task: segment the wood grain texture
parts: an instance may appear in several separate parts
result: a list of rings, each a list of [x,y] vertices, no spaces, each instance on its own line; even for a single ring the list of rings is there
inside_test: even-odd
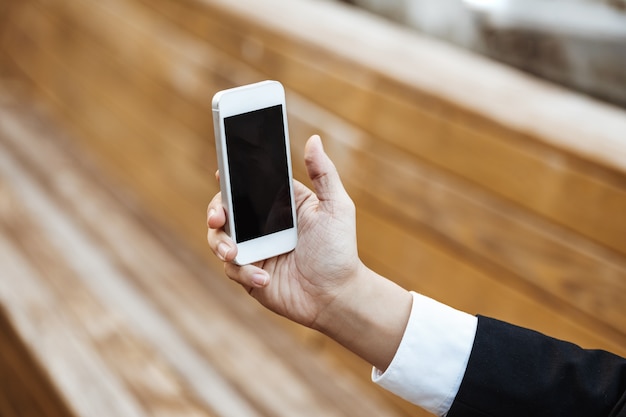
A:
[[[73,415],[67,405],[62,402],[54,385],[32,356],[21,338],[15,331],[12,324],[8,318],[5,311],[0,311],[0,374],[1,378],[0,395],[0,415],[8,417],[35,416],[54,417],[72,417]]]
[[[623,138],[626,122],[622,111],[562,90],[447,47],[339,8],[332,15],[306,1],[299,5],[278,6],[282,13],[253,15],[249,5],[215,2],[206,6],[207,13],[196,13],[199,24],[180,23],[192,28],[208,42],[265,73],[270,74],[315,102],[407,152],[471,181],[569,228],[582,233],[618,251],[625,251],[626,226],[604,220],[603,202],[622,212],[626,209]],[[598,178],[612,178],[608,185]],[[325,21],[324,31],[317,25]]]
[[[358,208],[359,253],[370,266],[399,283],[467,311],[491,315],[588,346],[626,354],[626,178],[625,113],[405,31],[354,10],[321,2],[301,0],[278,4],[273,0],[233,2],[224,1],[108,0],[29,0],[4,3],[9,12],[0,31],[1,71],[27,84],[71,133],[64,151],[71,155],[74,145],[88,153],[116,187],[101,183],[120,201],[135,208],[132,217],[73,176],[74,191],[45,174],[46,158],[15,142],[9,146],[66,213],[89,232],[96,246],[95,259],[116,259],[116,267],[129,279],[139,300],[146,298],[185,340],[178,349],[201,350],[255,412],[276,416],[322,400],[325,415],[355,413],[352,402],[309,372],[295,346],[282,340],[274,325],[297,337],[301,345],[360,379],[367,374],[367,365],[319,335],[295,327],[248,306],[244,300],[221,288],[211,304],[198,299],[206,285],[201,278],[207,265],[219,276],[219,265],[207,251],[204,226],[206,204],[217,190],[210,97],[219,89],[269,78],[280,79],[287,87],[294,167],[298,179],[307,182],[301,161],[305,138],[319,132]],[[124,351],[148,357],[146,364],[162,360],[154,340],[133,336],[131,345],[120,342],[102,366],[119,376],[141,410],[150,391],[125,373]],[[197,317],[213,317],[230,303],[231,327],[253,319],[258,336],[249,336],[243,328],[221,345],[197,327],[222,328]],[[274,371],[295,382],[283,401],[270,396],[271,384],[261,390],[243,377],[247,368],[260,373]],[[240,339],[265,353],[268,365],[238,359]],[[16,107],[3,125],[18,137],[26,132]],[[174,243],[178,238],[201,256],[192,263],[194,280],[181,278],[189,268],[189,256]],[[383,395],[383,404],[401,414],[420,413],[405,403]],[[153,255],[139,252],[131,245],[118,247],[115,233],[125,233]],[[176,232],[158,232],[166,253],[142,234],[141,227]],[[111,222],[111,228],[91,228],[88,221],[94,214]],[[182,381],[193,371],[179,363],[160,372],[181,372]],[[272,351],[287,349],[288,366],[277,361]],[[150,259],[168,259],[167,252],[178,253],[176,260],[152,265]],[[93,289],[86,292],[96,305],[106,298]],[[46,136],[46,123],[34,129],[34,141]],[[188,405],[210,394],[181,397]],[[48,255],[22,260],[31,267]],[[27,235],[13,240],[38,247]],[[94,309],[90,313],[94,321],[106,311]],[[57,167],[75,163],[59,159]],[[271,6],[276,13],[258,13]],[[150,324],[154,311],[143,318]]]

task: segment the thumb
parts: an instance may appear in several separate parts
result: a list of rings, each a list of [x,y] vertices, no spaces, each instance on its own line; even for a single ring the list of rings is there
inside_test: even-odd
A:
[[[325,152],[322,143],[321,138],[317,135],[312,135],[306,143],[304,154],[306,167],[308,175],[312,182],[315,192],[321,204],[326,205],[333,202],[344,201],[349,198],[344,188],[336,168],[334,164]]]

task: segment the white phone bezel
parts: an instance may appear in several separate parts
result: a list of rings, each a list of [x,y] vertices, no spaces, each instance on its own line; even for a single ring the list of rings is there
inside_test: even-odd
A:
[[[282,84],[276,81],[265,81],[257,83],[246,85],[218,92],[214,95],[212,103],[216,147],[223,204],[227,214],[227,222],[225,230],[237,246],[238,251],[234,261],[237,265],[244,265],[267,259],[290,251],[295,248],[297,240],[297,222],[294,196],[289,137],[287,121],[285,93]],[[230,172],[228,162],[224,124],[224,118],[277,105],[282,105],[285,142],[291,200],[293,227],[288,229],[243,242],[238,242],[234,225],[234,220],[230,214],[233,210],[232,195],[230,184]]]

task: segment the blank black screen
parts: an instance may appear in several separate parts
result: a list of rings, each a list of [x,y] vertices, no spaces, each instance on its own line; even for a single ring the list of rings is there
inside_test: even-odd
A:
[[[288,170],[287,151],[285,143],[282,105],[278,105],[230,117],[224,119],[227,152],[233,201],[233,213],[236,236],[239,243],[293,227],[291,200]]]

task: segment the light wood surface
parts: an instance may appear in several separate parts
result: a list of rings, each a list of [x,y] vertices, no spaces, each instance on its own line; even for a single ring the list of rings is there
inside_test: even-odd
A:
[[[397,282],[469,312],[494,316],[590,347],[626,353],[626,112],[428,39],[357,10],[329,2],[306,0],[179,1],[109,0],[5,1],[0,42],[2,84],[23,83],[69,134],[64,146],[91,156],[120,199],[153,220],[146,227],[169,231],[182,244],[159,249],[157,258],[168,259],[167,252],[177,250],[175,266],[155,264],[131,247],[116,249],[115,233],[124,233],[147,248],[155,243],[134,229],[142,214],[125,219],[125,209],[97,206],[98,194],[89,193],[84,207],[62,204],[61,213],[91,209],[112,226],[96,230],[95,258],[111,256],[132,278],[135,297],[129,303],[141,305],[143,296],[162,314],[172,315],[171,329],[183,335],[181,344],[171,350],[206,348],[219,376],[242,391],[253,412],[269,415],[290,414],[312,399],[326,398],[324,415],[384,415],[368,411],[355,414],[350,402],[320,380],[302,380],[308,368],[297,368],[291,396],[279,400],[254,391],[254,382],[242,380],[245,368],[258,365],[237,358],[246,354],[241,345],[260,352],[277,348],[264,338],[256,343],[243,329],[224,344],[197,336],[186,326],[201,326],[202,318],[223,312],[193,298],[201,285],[210,288],[225,278],[205,244],[205,206],[218,189],[213,177],[216,166],[209,98],[220,89],[270,78],[286,85],[295,174],[305,182],[301,155],[306,137],[319,132],[357,206],[360,254],[368,265]],[[254,316],[254,327],[276,326],[307,349],[361,381],[367,380],[368,366],[325,338],[259,312],[242,296],[228,308],[229,314]],[[131,364],[113,354],[102,365],[108,372],[121,373],[127,400],[145,412],[149,388],[134,380]],[[141,274],[183,276],[189,272],[186,251],[197,256],[191,275],[211,274],[210,284],[144,279]],[[138,340],[137,352],[145,352],[145,366],[160,360],[158,339]],[[413,406],[376,391],[394,412],[419,415]],[[258,371],[289,375],[276,357]],[[25,169],[28,174],[49,164],[41,151]],[[54,198],[79,199],[60,186],[47,185]],[[180,399],[190,411],[210,392]],[[143,327],[157,319],[147,307],[135,324]],[[290,367],[307,360],[290,344]],[[189,378],[195,366],[174,364],[182,378]],[[25,131],[9,121],[23,113],[3,117],[18,138]],[[93,304],[102,303],[106,293],[94,289]],[[44,245],[31,239],[20,244],[25,247]],[[25,258],[22,263],[32,269],[36,260]],[[94,320],[107,311],[93,309]],[[55,178],[42,172],[38,179]]]

